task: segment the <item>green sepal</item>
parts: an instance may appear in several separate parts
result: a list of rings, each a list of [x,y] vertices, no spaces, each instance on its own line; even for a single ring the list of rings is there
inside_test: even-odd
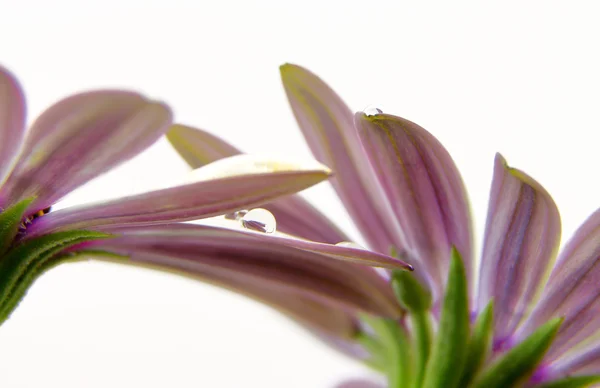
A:
[[[441,312],[439,327],[437,335],[430,358],[426,366],[425,379],[423,383],[423,388],[455,388],[459,382],[467,355],[467,344],[469,333],[469,315],[467,281],[463,262],[457,250],[452,248],[450,265],[448,277],[448,282]]]
[[[510,387],[524,380],[531,374],[542,359],[550,346],[563,320],[562,318],[555,318],[542,325],[534,332],[522,342],[512,348],[487,369],[482,374],[471,387],[475,388],[499,388]]]
[[[396,296],[400,304],[407,310],[411,312],[422,312],[428,310],[431,306],[432,300],[431,295],[420,283],[411,272],[396,270],[392,274],[391,283]]]
[[[532,388],[582,388],[591,386],[593,384],[600,382],[600,375],[587,375],[585,376],[580,376],[568,377],[563,379],[552,381],[547,382],[533,386]]]
[[[10,247],[18,232],[21,223],[27,209],[31,204],[35,198],[27,198],[14,205],[13,205],[2,211],[0,211],[0,255],[6,252]]]
[[[473,329],[468,345],[467,356],[459,387],[466,387],[477,373],[482,366],[488,355],[490,349],[493,330],[493,315],[494,317],[493,301],[490,301],[483,311],[479,314]]]
[[[384,360],[383,368],[388,378],[388,387],[393,388],[405,387],[410,386],[412,379],[410,365],[411,367],[411,350],[406,331],[397,320],[377,318],[365,315],[361,317],[374,331],[376,343],[380,345],[378,349],[382,353],[377,355],[376,359]]]
[[[77,230],[75,231],[67,231],[50,234],[24,241],[10,250],[0,262],[0,324],[6,320],[15,308],[33,282],[44,272],[61,261],[51,259],[56,258],[61,251],[77,244],[89,241],[111,237],[111,235],[98,232]],[[63,260],[68,260],[69,256],[62,255]]]

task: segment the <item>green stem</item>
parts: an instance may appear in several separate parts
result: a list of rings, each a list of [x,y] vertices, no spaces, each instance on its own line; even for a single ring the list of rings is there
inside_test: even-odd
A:
[[[414,369],[415,371],[415,377],[412,383],[412,388],[420,388],[422,384],[426,364],[429,357],[431,347],[432,333],[430,317],[428,311],[414,311],[410,315],[414,333],[414,348],[416,352]]]

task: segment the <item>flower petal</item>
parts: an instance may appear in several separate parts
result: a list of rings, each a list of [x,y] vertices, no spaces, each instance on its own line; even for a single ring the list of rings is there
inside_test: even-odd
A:
[[[472,228],[469,204],[463,181],[452,159],[444,147],[427,131],[414,123],[399,117],[385,114],[367,115],[363,113],[356,113],[356,124],[360,138],[369,161],[401,226],[408,255],[418,261],[420,272],[424,274],[434,294],[434,299],[443,295],[450,259],[451,246],[455,246],[463,258],[469,284],[472,284],[473,261],[472,254]]]
[[[217,267],[197,265],[188,259],[170,256],[140,253],[132,256],[135,264],[163,270],[176,271],[183,275],[234,291],[268,305],[283,313],[292,319],[304,325],[309,329],[335,337],[348,339],[353,337],[357,330],[356,322],[352,314],[342,309],[307,296],[302,292],[277,286],[252,277],[243,275]]]
[[[402,311],[395,300],[390,286],[375,270],[365,271],[364,267],[349,263],[342,265],[331,256],[331,252],[309,251],[295,247],[295,239],[270,236],[262,233],[195,224],[173,224],[121,230],[115,239],[94,243],[95,247],[127,256],[135,262],[154,262],[163,266],[170,266],[189,273],[200,273],[250,284],[259,284],[273,292],[280,290],[287,292],[300,293],[307,297],[338,306],[385,316],[399,317]],[[370,255],[365,251],[355,250],[356,257],[351,261],[360,261],[360,255]]]
[[[596,346],[587,347],[586,349],[576,354],[565,357],[560,357],[551,364],[541,369],[539,374],[543,381],[554,380],[567,377],[582,376],[596,375],[600,374],[600,346]],[[589,385],[580,385],[583,386],[591,386]],[[596,378],[598,382],[600,379]]]
[[[23,152],[3,190],[11,203],[27,197],[36,196],[38,201],[31,208],[40,209],[51,205],[70,191],[136,155],[153,143],[166,131],[171,122],[171,112],[165,104],[149,101],[135,93],[111,90],[89,92],[75,95],[60,101],[48,109],[36,120],[27,136]]]
[[[177,187],[154,191],[101,203],[86,205],[52,212],[37,220],[28,230],[28,236],[64,229],[86,229],[103,227],[105,231],[123,226],[155,224],[176,221],[185,221],[215,216],[268,202],[275,198],[302,190],[328,178],[330,171],[323,166],[308,167],[284,164],[273,161],[252,160],[249,156],[237,156],[216,162],[196,171],[197,175],[205,177],[224,176],[220,178],[205,180]],[[236,171],[236,165],[243,169],[239,175]]]
[[[496,154],[495,167],[490,197],[480,275],[478,306],[482,310],[493,297],[495,309],[495,330],[494,345],[497,350],[508,339],[522,320],[527,317],[546,282],[557,252],[561,229],[560,218],[557,207],[551,197],[541,185],[521,171],[508,166],[502,155]]]
[[[342,241],[349,241],[348,237],[325,216],[299,195],[292,195],[262,206],[274,214],[280,231],[315,241],[335,244]],[[173,146],[192,168],[198,168],[220,159],[242,153],[238,149],[219,138],[199,129],[181,125],[173,125],[167,133],[167,137]]]
[[[531,316],[525,323],[517,335],[521,338],[534,330],[539,324],[553,317],[564,317],[565,321],[555,340],[549,353],[547,359],[551,360],[589,336],[600,330],[600,317],[598,313],[600,306],[600,241],[600,208],[594,214],[590,216],[576,232],[560,254],[557,264],[553,270],[542,297]]]
[[[23,140],[25,131],[26,107],[25,99],[23,91],[17,79],[6,69],[0,66],[0,186],[1,186],[12,167],[18,154]],[[5,205],[1,200],[0,205]]]
[[[332,168],[335,174],[331,182],[351,216],[371,246],[380,252],[389,252],[392,245],[402,250],[403,242],[397,232],[398,225],[381,190],[369,167],[364,161],[364,156],[353,121],[353,114],[333,90],[312,73],[298,66],[287,64],[280,67],[283,84],[296,119],[316,159]]]
[[[220,138],[200,129],[194,128],[179,124],[174,124],[169,129],[166,135],[168,140],[183,159],[194,169],[204,166],[217,160],[236,155],[241,154],[241,151]]]

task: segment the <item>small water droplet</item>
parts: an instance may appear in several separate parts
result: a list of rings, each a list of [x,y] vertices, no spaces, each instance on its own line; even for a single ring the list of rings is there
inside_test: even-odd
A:
[[[276,220],[273,214],[269,211],[265,209],[261,208],[256,208],[247,212],[241,219],[242,226],[248,229],[266,233],[272,233],[276,231]]]
[[[367,249],[357,243],[346,241],[342,242],[340,242],[334,245],[338,246],[351,248],[365,250]]]
[[[383,110],[375,106],[368,105],[363,111],[365,115],[369,116],[373,116],[384,113],[383,112]]]
[[[240,210],[235,212],[226,214],[224,217],[229,220],[241,220],[248,212],[248,210]]]

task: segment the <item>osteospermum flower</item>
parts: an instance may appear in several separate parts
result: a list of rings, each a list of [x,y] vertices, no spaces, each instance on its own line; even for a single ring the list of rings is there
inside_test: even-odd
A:
[[[34,279],[49,268],[63,261],[91,257],[131,264],[173,269],[194,269],[204,280],[223,283],[233,288],[240,287],[276,306],[287,296],[299,301],[317,299],[384,316],[401,314],[388,285],[376,276],[370,267],[361,268],[364,264],[396,268],[409,268],[405,263],[391,257],[350,247],[316,243],[260,231],[265,225],[254,212],[244,219],[247,229],[172,223],[209,217],[257,205],[306,188],[327,178],[331,172],[322,165],[307,166],[243,157],[230,158],[200,169],[196,181],[179,186],[104,202],[51,211],[51,206],[72,190],[138,154],[162,136],[172,123],[171,111],[165,104],[149,100],[138,93],[116,90],[99,90],[74,95],[58,102],[47,109],[25,131],[25,104],[21,85],[7,70],[0,68],[0,323],[7,319]],[[355,332],[350,317],[341,314],[337,323],[315,319],[306,322],[314,331],[335,333]],[[318,310],[322,305],[308,306],[309,302],[296,306],[285,303],[285,312],[302,317],[307,309]],[[364,291],[351,290],[351,285],[359,283],[379,297],[373,298]],[[334,270],[341,261],[353,262],[338,271]],[[311,271],[319,272],[323,276],[316,282]],[[273,297],[266,289],[280,291]]]
[[[590,216],[567,243],[556,261],[561,229],[559,214],[554,201],[541,185],[522,171],[509,167],[502,156],[496,154],[484,243],[478,274],[473,249],[471,216],[466,193],[460,174],[448,152],[430,133],[413,122],[378,111],[354,114],[326,84],[307,70],[293,65],[283,65],[281,69],[282,80],[296,118],[315,157],[332,168],[335,174],[332,184],[371,249],[377,252],[397,255],[415,266],[415,273],[393,272],[383,277],[394,287],[398,301],[407,314],[399,319],[389,315],[388,319],[356,314],[362,325],[352,338],[325,338],[333,345],[385,374],[390,387],[547,387],[581,387],[599,382],[600,362],[599,266],[600,258],[600,210]],[[291,196],[265,206],[274,214],[281,229],[304,238],[331,244],[346,240],[346,236],[325,217],[298,196]],[[206,132],[177,124],[168,133],[168,139],[194,169],[217,159],[240,153],[237,149]],[[356,380],[344,383],[339,387],[377,387],[377,383]]]

